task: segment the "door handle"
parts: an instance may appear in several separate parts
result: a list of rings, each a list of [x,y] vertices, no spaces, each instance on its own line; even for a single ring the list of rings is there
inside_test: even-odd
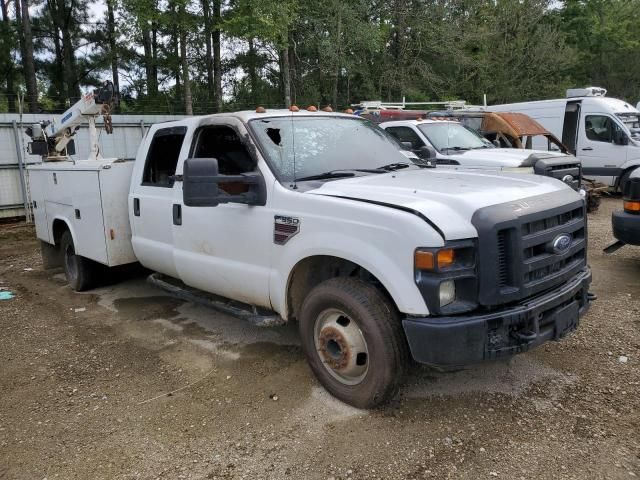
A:
[[[181,204],[173,204],[173,224],[176,225],[182,225],[182,219]]]
[[[594,149],[591,147],[586,147],[581,149],[584,151],[591,151]]]
[[[134,198],[133,201],[133,208],[134,216],[140,216],[140,199],[138,198]]]

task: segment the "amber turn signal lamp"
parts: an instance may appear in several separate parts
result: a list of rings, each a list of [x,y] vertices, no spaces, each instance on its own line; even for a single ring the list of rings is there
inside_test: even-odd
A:
[[[640,213],[640,201],[635,201],[627,200],[623,202],[623,207],[626,212],[631,213]]]
[[[448,267],[454,264],[455,257],[455,253],[453,249],[444,249],[437,252],[437,260],[438,268],[440,269]]]
[[[259,105],[256,109],[256,113],[265,113],[266,111],[266,109],[264,107],[260,106]]]
[[[307,111],[312,112],[316,112],[317,110],[318,109],[314,106],[312,105],[307,108]]]
[[[354,113],[353,109],[349,108],[348,108],[343,112],[347,114],[352,114]]]
[[[416,251],[414,261],[416,269],[421,270],[434,270],[435,265],[434,256],[432,252]]]
[[[322,109],[323,112],[333,112],[332,106],[328,105],[323,108]]]
[[[293,105],[288,109],[292,112],[299,112],[299,107],[295,105]]]

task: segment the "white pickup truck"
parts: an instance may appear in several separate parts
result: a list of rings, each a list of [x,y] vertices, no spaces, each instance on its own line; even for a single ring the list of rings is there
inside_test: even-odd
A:
[[[576,190],[581,190],[581,163],[575,156],[552,151],[530,150],[507,148],[498,148],[475,131],[454,120],[428,120],[400,120],[381,123],[381,127],[393,135],[409,149],[421,158],[428,159],[445,168],[473,170],[491,172],[504,172],[545,175],[563,181]]]
[[[376,126],[351,115],[319,112],[259,111],[193,117],[151,126],[134,161],[113,160],[46,162],[29,170],[37,230],[48,265],[61,264],[73,289],[89,289],[101,268],[138,261],[153,271],[158,284],[170,285],[175,291],[208,292],[210,301],[255,321],[274,318],[297,321],[304,352],[317,379],[336,397],[357,407],[374,407],[392,398],[402,382],[410,360],[446,369],[491,359],[508,357],[573,331],[589,304],[585,202],[578,193],[557,180],[534,175],[483,174],[415,166],[399,149],[395,139]]]

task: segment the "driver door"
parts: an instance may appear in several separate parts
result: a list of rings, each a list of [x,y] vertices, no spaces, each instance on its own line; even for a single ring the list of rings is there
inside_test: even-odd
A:
[[[587,178],[594,179],[607,185],[614,185],[616,179],[620,172],[620,168],[627,160],[627,146],[616,144],[614,140],[622,130],[613,117],[603,114],[593,114],[585,113],[579,129],[577,155],[582,163],[583,175]]]
[[[215,207],[188,207],[183,204],[182,182],[176,182],[173,206],[174,211],[173,234],[175,265],[181,279],[187,285],[209,292],[256,306],[271,307],[269,299],[270,247],[273,241],[273,213],[270,207],[269,193],[272,189],[274,180],[267,170],[265,178],[267,185],[267,204],[263,206],[253,206],[237,203],[222,203]],[[246,145],[247,132],[243,124],[235,119],[221,118],[200,127],[194,134],[189,156],[193,158],[217,158],[221,175],[236,175],[249,172],[260,172],[257,158]],[[234,183],[220,184],[219,188],[234,196],[243,192],[247,185]],[[182,173],[183,159],[178,174]]]

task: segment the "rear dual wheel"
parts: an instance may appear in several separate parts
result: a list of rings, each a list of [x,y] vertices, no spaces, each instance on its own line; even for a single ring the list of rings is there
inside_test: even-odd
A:
[[[314,373],[322,385],[333,395],[344,402],[359,408],[371,408],[384,404],[394,397],[404,380],[409,362],[407,346],[398,314],[385,296],[372,285],[356,278],[341,277],[327,280],[313,289],[303,303],[299,317],[299,329],[304,352]]]
[[[70,286],[76,291],[84,291],[93,287],[95,279],[97,267],[96,263],[86,258],[76,254],[74,243],[70,231],[65,231],[61,238],[60,245],[65,276]]]

